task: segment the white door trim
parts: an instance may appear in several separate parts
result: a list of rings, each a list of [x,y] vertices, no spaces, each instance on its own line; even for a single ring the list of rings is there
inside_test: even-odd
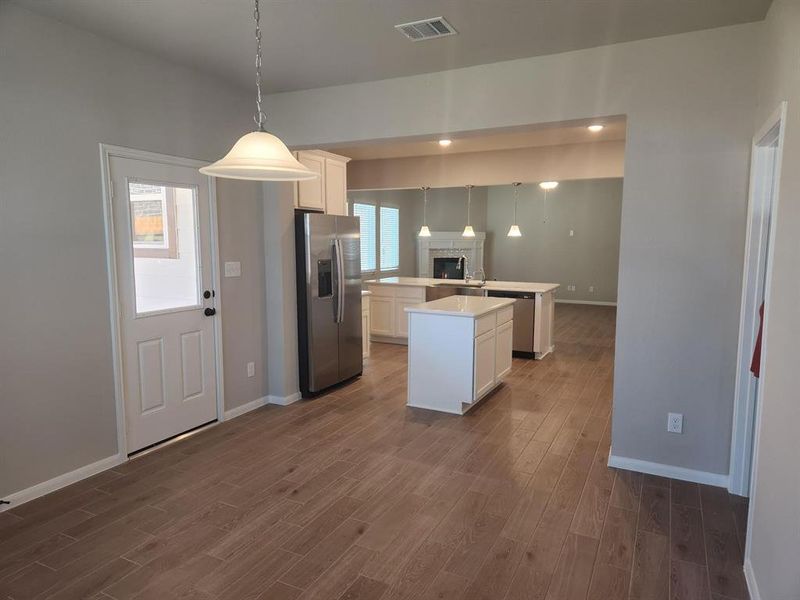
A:
[[[127,459],[127,450],[123,380],[121,327],[120,318],[116,253],[113,220],[113,207],[112,203],[110,161],[112,157],[125,158],[183,167],[200,168],[209,162],[161,154],[100,143],[99,147],[101,163],[103,206],[108,284],[116,417],[118,456],[122,459]],[[219,248],[216,191],[215,183],[213,177],[207,177],[210,208],[211,266],[217,312],[214,321],[214,340],[215,356],[217,421],[224,421],[224,396],[222,338],[222,304],[219,265]]]
[[[755,177],[759,149],[763,140],[775,127],[779,127],[774,177],[776,184],[773,190],[764,278],[764,319],[761,352],[761,363],[765,362],[767,351],[767,332],[768,308],[771,292],[772,268],[779,199],[779,189],[787,107],[787,103],[783,101],[755,135],[752,142],[747,224],[743,270],[742,291],[732,432],[729,479],[729,491],[734,494],[751,496],[756,484],[756,477],[753,467],[756,463],[762,404],[763,371],[753,399],[748,386],[742,385],[746,367],[745,360],[753,351],[751,340],[746,330],[749,316],[746,312],[746,301],[752,276],[749,270],[751,237],[758,232],[753,232],[754,204],[757,183]],[[748,548],[750,538],[748,525]],[[749,506],[752,513],[753,501]]]

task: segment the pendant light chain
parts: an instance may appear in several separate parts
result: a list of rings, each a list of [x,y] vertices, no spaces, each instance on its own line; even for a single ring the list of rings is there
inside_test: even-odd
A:
[[[266,119],[266,115],[262,108],[262,34],[260,26],[260,19],[259,0],[254,0],[254,5],[255,35],[257,43],[256,64],[256,84],[257,96],[256,101],[257,111],[254,117],[254,120],[258,126],[258,131],[265,131],[264,126]]]
[[[467,185],[468,195],[468,205],[467,222],[467,226],[471,225],[470,213],[471,209],[471,190],[473,186],[471,185]]]
[[[518,193],[518,188],[520,184],[519,182],[515,182],[514,184],[513,182],[514,190],[514,216],[513,225],[517,225],[517,215]]]
[[[427,210],[427,194],[429,187],[430,186],[424,186],[421,188],[423,191],[424,196],[423,215],[423,226],[427,225],[427,216],[426,218]]]

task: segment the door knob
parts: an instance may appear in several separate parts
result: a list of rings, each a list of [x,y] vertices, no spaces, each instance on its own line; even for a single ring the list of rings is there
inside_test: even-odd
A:
[[[208,307],[210,308],[205,308],[204,311],[205,316],[212,316],[216,314],[216,310],[217,309],[213,308]]]

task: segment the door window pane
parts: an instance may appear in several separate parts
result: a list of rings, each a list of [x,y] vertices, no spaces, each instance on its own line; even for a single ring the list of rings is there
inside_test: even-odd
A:
[[[196,192],[194,188],[178,187],[153,183],[129,182],[128,186],[131,221],[131,233],[134,267],[137,315],[158,311],[199,307],[199,266],[197,243]]]
[[[360,218],[361,271],[364,272],[371,272],[376,270],[376,208],[374,205],[354,203],[353,208],[353,215]]]
[[[380,271],[390,271],[399,269],[399,209],[390,207],[380,207]]]

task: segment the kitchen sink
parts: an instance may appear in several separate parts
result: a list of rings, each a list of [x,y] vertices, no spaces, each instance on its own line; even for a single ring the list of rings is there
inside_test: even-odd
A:
[[[458,287],[462,287],[480,288],[485,286],[485,282],[483,283],[479,281],[471,282],[473,281],[467,282],[456,280],[441,280],[431,285],[438,286]]]

